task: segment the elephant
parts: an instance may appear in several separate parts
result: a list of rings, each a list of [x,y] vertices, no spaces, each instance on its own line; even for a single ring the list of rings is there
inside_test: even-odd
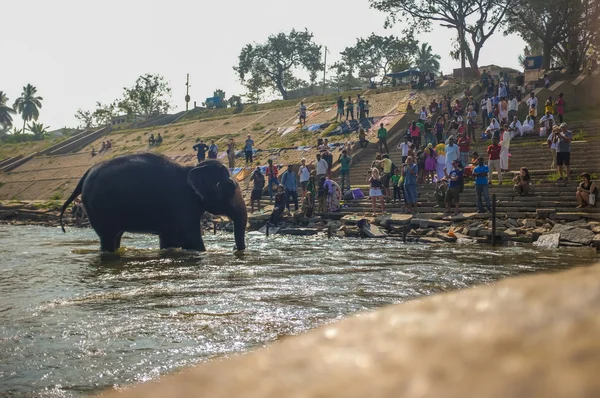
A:
[[[205,211],[218,215],[225,215],[234,222],[235,250],[245,251],[245,233],[248,215],[239,185],[231,176],[226,166],[215,160],[204,161],[197,166],[181,166],[163,155],[151,153],[140,153],[120,156],[95,164],[84,174],[73,192],[63,205],[60,215],[60,226],[65,233],[62,217],[69,204],[80,195],[91,226],[100,238],[100,251],[113,252],[119,249],[123,232],[158,234],[161,249],[178,248],[201,251],[206,250],[202,239],[200,221]]]

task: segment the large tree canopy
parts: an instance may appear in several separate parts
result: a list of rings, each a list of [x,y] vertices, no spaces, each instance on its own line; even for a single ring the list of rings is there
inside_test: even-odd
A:
[[[435,21],[442,26],[456,30],[460,52],[463,69],[467,58],[472,69],[477,70],[481,48],[496,30],[503,20],[508,9],[512,7],[517,0],[369,0],[373,8],[389,13],[386,25],[393,25],[400,17],[412,19],[416,27],[420,30],[428,30]]]
[[[347,48],[341,52],[343,68],[353,77],[356,70],[359,76],[367,78],[382,77],[391,71],[392,67],[395,63],[410,64],[413,59],[413,55],[417,50],[417,42],[413,39],[412,35],[408,35],[402,39],[392,35],[388,36],[380,36],[373,33],[367,39],[359,38],[354,46]]]
[[[323,65],[321,61],[321,47],[313,42],[313,34],[307,30],[302,31],[293,30],[288,34],[282,32],[276,35],[269,36],[265,44],[248,44],[240,52],[238,65],[233,68],[238,74],[242,82],[247,85],[247,79],[252,79],[253,83],[261,82],[263,87],[277,91],[282,95],[283,99],[287,99],[287,91],[296,87],[303,82],[293,75],[296,69],[306,69],[309,73],[323,70]]]
[[[134,86],[130,88],[124,88],[123,98],[117,102],[118,108],[129,115],[137,114],[144,115],[155,115],[167,113],[172,106],[170,102],[171,92],[170,84],[160,75],[145,74],[139,77],[136,81]]]

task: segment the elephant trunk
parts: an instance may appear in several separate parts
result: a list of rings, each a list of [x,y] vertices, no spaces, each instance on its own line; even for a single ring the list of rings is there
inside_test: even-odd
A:
[[[248,217],[246,208],[245,204],[242,199],[242,205],[237,207],[237,210],[230,215],[230,219],[234,222],[234,228],[235,250],[242,251],[246,249],[245,240],[245,235]]]

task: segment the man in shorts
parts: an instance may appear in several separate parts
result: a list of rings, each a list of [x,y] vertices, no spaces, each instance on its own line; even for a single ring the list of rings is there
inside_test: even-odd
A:
[[[567,167],[566,168],[566,175],[565,180],[569,181],[570,175],[570,160],[571,144],[573,136],[572,132],[567,129],[567,124],[563,122],[560,126],[560,131],[557,132],[556,153],[556,162],[559,175],[560,175],[559,180],[563,180],[563,166]]]
[[[306,123],[307,108],[306,107],[302,101],[299,108],[299,119],[300,125],[305,125]]]
[[[339,117],[339,121],[340,123],[343,119],[344,115],[345,103],[342,97],[340,96],[339,95],[337,102],[337,109],[336,121],[337,123]]]

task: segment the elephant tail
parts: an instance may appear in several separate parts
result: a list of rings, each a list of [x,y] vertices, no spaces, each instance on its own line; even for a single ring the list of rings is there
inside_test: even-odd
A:
[[[60,222],[60,226],[64,234],[66,232],[63,223],[63,217],[64,213],[68,207],[82,192],[83,185],[87,176],[89,172],[89,169],[82,177],[73,192],[63,205],[61,211],[59,218]]]

